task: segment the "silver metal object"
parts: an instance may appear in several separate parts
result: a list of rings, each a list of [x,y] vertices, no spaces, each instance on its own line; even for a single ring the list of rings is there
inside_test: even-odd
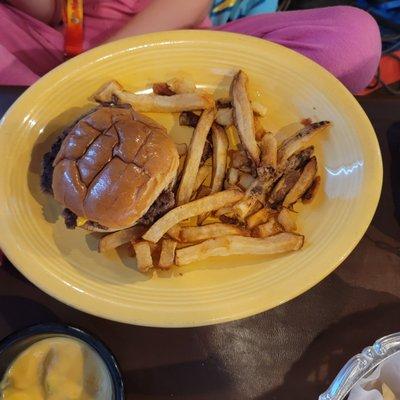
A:
[[[377,366],[387,359],[400,351],[400,332],[380,338],[371,346],[366,348],[360,353],[350,359],[340,371],[326,392],[325,392],[319,396],[319,400],[342,400],[359,381],[374,370]]]

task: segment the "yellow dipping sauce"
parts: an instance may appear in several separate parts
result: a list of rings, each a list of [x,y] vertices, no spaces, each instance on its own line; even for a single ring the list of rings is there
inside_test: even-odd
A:
[[[17,357],[6,372],[0,385],[0,400],[109,400],[113,399],[111,379],[104,363],[98,354],[86,344],[78,340],[65,337],[55,337],[39,341],[28,348]]]

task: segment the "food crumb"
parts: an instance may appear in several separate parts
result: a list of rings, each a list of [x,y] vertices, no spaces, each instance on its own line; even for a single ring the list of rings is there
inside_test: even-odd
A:
[[[312,122],[311,118],[304,118],[301,120],[301,124],[305,126],[307,126],[311,124]]]

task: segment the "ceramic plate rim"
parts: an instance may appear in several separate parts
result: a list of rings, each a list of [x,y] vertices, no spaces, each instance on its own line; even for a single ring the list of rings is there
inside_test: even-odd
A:
[[[317,284],[339,266],[357,245],[368,228],[377,208],[381,192],[383,176],[382,158],[378,141],[371,123],[362,108],[354,97],[336,78],[323,68],[311,60],[300,54],[277,44],[264,40],[235,33],[212,31],[182,30],[148,34],[120,40],[111,44],[107,44],[91,50],[59,66],[45,75],[36,83],[25,91],[7,111],[0,121],[0,136],[6,122],[12,115],[16,109],[22,105],[32,92],[37,90],[61,70],[86,62],[96,62],[100,56],[105,57],[122,52],[130,51],[141,46],[145,43],[160,43],[191,42],[222,41],[236,39],[245,42],[254,47],[262,48],[279,47],[282,54],[289,53],[303,62],[308,63],[309,67],[327,79],[335,82],[337,88],[352,104],[357,113],[357,117],[368,129],[364,136],[364,140],[372,147],[371,153],[374,157],[370,162],[375,170],[375,180],[370,184],[373,194],[368,202],[367,215],[357,228],[356,234],[339,255],[334,260],[329,262],[329,267],[318,271],[318,278],[299,284],[296,288],[289,291],[278,301],[265,301],[268,305],[263,303],[241,312],[233,312],[228,315],[221,315],[199,321],[195,321],[187,319],[174,323],[133,316],[129,320],[113,315],[91,302],[81,305],[79,299],[82,294],[72,291],[67,299],[55,289],[61,282],[53,287],[47,282],[42,282],[28,266],[24,265],[24,257],[14,248],[11,240],[0,229],[0,246],[13,265],[31,282],[40,289],[61,302],[79,310],[100,317],[119,322],[152,327],[195,327],[227,322],[247,317],[269,310],[298,296]],[[119,49],[113,51],[112,47]]]

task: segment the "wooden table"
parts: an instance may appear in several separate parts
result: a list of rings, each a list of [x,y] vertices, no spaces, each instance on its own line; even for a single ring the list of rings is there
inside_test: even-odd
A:
[[[159,329],[131,326],[108,321],[82,313],[51,298],[31,284],[7,261],[0,269],[0,338],[24,326],[43,322],[62,322],[78,326],[99,336],[112,350],[120,363],[125,380],[127,399],[253,399],[306,400],[315,399],[325,389],[347,359],[381,336],[400,330],[400,228],[393,216],[394,212],[389,171],[390,158],[386,135],[387,128],[399,117],[400,99],[387,96],[378,96],[359,100],[373,122],[378,135],[383,155],[385,176],[382,196],[374,220],[363,239],[344,263],[332,274],[308,292],[281,306],[253,317],[230,323],[193,329]],[[18,88],[0,88],[0,112],[4,112],[24,89]]]

